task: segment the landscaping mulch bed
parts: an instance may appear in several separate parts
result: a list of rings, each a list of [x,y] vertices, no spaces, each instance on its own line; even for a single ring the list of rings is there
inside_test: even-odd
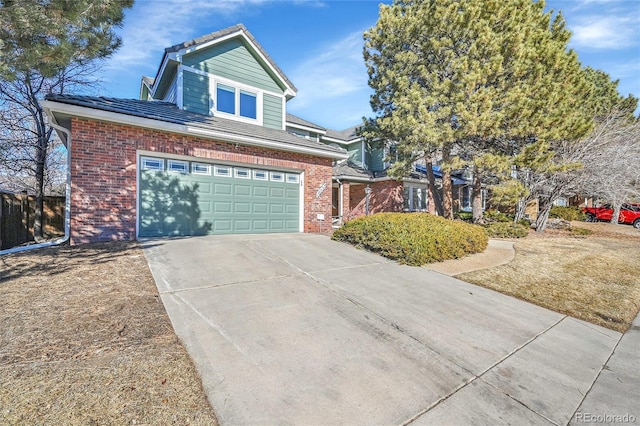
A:
[[[114,242],[72,247],[56,247],[0,256],[0,403],[0,424],[101,424],[179,424],[208,425],[217,424],[214,414],[205,397],[201,382],[186,351],[176,337],[161,301],[143,253],[135,243]]]

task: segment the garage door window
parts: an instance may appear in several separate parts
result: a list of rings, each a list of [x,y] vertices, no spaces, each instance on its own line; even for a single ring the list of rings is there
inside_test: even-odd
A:
[[[246,179],[250,179],[251,177],[251,173],[249,169],[241,168],[236,167],[234,170],[236,179],[237,178]]]
[[[168,160],[168,171],[184,174],[188,174],[188,164],[186,161]]]
[[[299,175],[297,174],[289,174],[289,172],[286,176],[286,182],[295,184],[299,183]]]
[[[284,182],[284,174],[279,172],[272,172],[270,173],[271,181],[278,182]]]
[[[163,171],[164,169],[164,161],[160,159],[144,157],[141,160],[141,168],[142,170],[146,170]]]
[[[192,174],[197,175],[211,175],[211,167],[209,164],[197,163],[192,163]]]
[[[214,175],[217,176],[227,177],[231,177],[231,167],[216,165],[214,167]]]
[[[264,181],[268,180],[268,175],[266,171],[262,170],[254,170],[253,173],[253,179],[256,180],[260,180]]]

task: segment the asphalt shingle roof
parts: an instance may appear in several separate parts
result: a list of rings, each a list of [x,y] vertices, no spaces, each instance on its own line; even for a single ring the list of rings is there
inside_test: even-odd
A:
[[[327,137],[329,137],[347,142],[352,140],[358,138],[357,129],[362,125],[356,125],[342,131],[338,131],[329,129],[327,131]]]
[[[328,130],[327,129],[319,125],[306,120],[292,114],[288,113],[286,115],[286,121],[293,124],[296,124],[307,127],[324,131]]]
[[[199,114],[182,110],[172,103],[157,101],[149,101],[130,99],[69,95],[47,95],[46,100],[90,108],[138,117],[201,128],[207,130],[217,131],[239,136],[253,137],[268,141],[334,153],[346,153],[343,149],[335,147],[311,140],[295,136],[283,130],[273,129],[223,118]]]

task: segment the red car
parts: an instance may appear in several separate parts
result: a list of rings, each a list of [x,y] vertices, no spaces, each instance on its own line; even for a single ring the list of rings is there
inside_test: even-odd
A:
[[[626,223],[631,224],[636,228],[640,229],[640,205],[636,204],[626,204],[626,203],[621,206],[620,214],[618,220],[619,223]],[[582,208],[586,215],[586,221],[590,222],[605,221],[611,221],[613,210],[609,204],[598,207],[590,207]]]

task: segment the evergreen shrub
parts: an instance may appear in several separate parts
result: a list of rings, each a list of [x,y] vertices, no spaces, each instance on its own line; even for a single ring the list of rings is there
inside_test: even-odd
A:
[[[373,215],[359,218],[346,223],[332,234],[334,240],[346,242],[358,247],[374,252],[403,264],[418,266],[429,263],[458,258],[471,254],[484,251],[488,243],[488,236],[482,227],[458,221],[449,220],[426,213],[380,213]]]
[[[584,212],[578,207],[553,206],[550,211],[549,216],[551,218],[558,218],[563,219],[569,221],[584,221],[586,217]]]

